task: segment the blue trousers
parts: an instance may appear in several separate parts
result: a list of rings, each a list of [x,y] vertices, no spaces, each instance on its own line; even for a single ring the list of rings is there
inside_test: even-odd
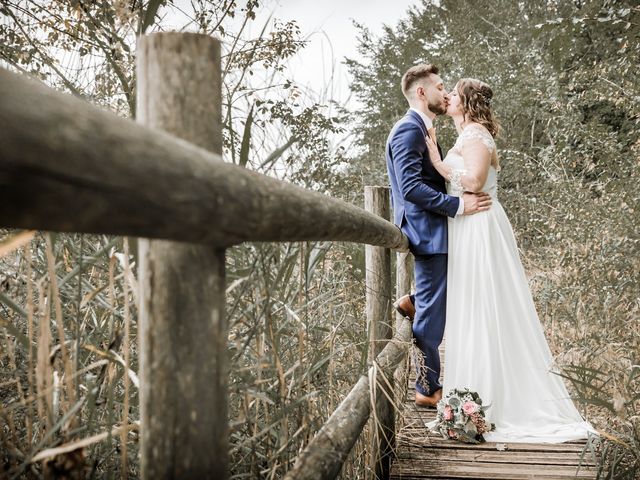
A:
[[[419,358],[417,364],[416,390],[423,395],[430,395],[443,387],[439,382],[441,368],[438,348],[442,341],[444,333],[446,316],[447,266],[447,254],[435,254],[433,255],[415,255],[415,276],[416,284],[415,303],[416,311],[413,323],[413,333],[417,346],[422,353],[422,363]]]

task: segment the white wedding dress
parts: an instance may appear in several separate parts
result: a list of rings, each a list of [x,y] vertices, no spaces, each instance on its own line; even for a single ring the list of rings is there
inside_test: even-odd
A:
[[[496,431],[483,434],[486,441],[493,442],[546,442],[555,443],[586,438],[589,432],[596,433],[592,426],[582,418],[570,397],[561,377],[552,372],[553,358],[537,315],[510,223],[497,197],[497,171],[491,165],[483,190],[492,196],[492,205],[488,211],[449,220],[447,310],[445,334],[445,355],[443,395],[453,388],[468,388],[479,393],[484,405],[491,404],[486,413],[487,419],[496,425]],[[466,142],[480,141],[491,151],[496,148],[491,134],[480,125],[469,125],[463,131],[443,161],[456,170],[465,170],[460,148]],[[460,189],[448,184],[448,194],[460,196]]]

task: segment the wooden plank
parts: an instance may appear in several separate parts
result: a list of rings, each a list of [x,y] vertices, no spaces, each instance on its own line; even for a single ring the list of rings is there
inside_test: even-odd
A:
[[[427,438],[421,438],[417,435],[412,436],[408,436],[401,432],[398,436],[398,448],[405,446],[414,446],[422,448],[466,449],[471,450],[497,450],[498,443],[493,443],[487,442],[480,444],[465,444],[437,436],[431,436]],[[555,444],[547,443],[543,444],[525,443],[506,443],[507,451],[526,451],[579,453],[583,451],[584,445],[577,444]]]
[[[122,118],[70,95],[60,93],[32,79],[0,68],[0,222],[3,227],[87,233],[100,233],[175,240],[226,247],[247,241],[292,241],[315,240],[349,241],[401,249],[408,248],[407,238],[392,223],[353,205],[225,162],[219,155],[168,134]]]
[[[590,454],[586,454],[583,459],[580,453],[529,451],[516,451],[478,450],[452,449],[424,449],[406,448],[399,451],[397,456],[398,461],[431,460],[463,462],[485,462],[508,463],[520,463],[550,465],[576,465],[595,466],[594,460]]]
[[[402,464],[398,469],[394,466],[391,479],[414,479],[427,478],[450,479],[458,478],[475,479],[511,480],[524,479],[550,479],[559,480],[576,478],[581,479],[595,479],[595,469],[579,469],[573,467],[530,465],[521,464],[508,466],[496,463],[486,463],[470,464],[466,463],[458,464],[447,462],[425,462],[417,461],[410,464]]]
[[[396,459],[392,466],[391,479],[492,479],[496,480],[539,479],[596,479],[596,463],[589,452],[584,452],[586,440],[580,440],[561,443],[506,443],[502,444],[491,442],[479,444],[464,444],[427,432],[424,423],[435,419],[436,410],[416,407],[413,401],[415,376],[411,374],[407,388],[402,417],[404,422],[397,434],[397,446]],[[444,344],[440,348],[441,361],[444,365]],[[507,449],[503,451],[497,450],[498,445],[504,445]]]
[[[409,435],[403,430],[398,435],[398,441],[406,445],[412,445],[424,447],[445,448],[480,449],[496,449],[498,445],[506,445],[509,450],[546,451],[562,451],[573,452],[582,451],[585,444],[577,444],[561,443],[557,444],[547,443],[499,443],[487,442],[480,444],[466,444],[443,438],[438,435],[431,435],[427,437],[420,437],[421,431],[417,431],[417,434]]]

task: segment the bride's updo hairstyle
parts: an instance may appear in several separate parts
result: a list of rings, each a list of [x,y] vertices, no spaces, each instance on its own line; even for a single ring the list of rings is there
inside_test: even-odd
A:
[[[465,118],[483,125],[491,134],[495,138],[500,130],[500,126],[495,117],[491,105],[491,101],[493,97],[493,91],[487,84],[479,80],[471,78],[464,78],[459,81],[455,87],[460,97],[462,110]]]

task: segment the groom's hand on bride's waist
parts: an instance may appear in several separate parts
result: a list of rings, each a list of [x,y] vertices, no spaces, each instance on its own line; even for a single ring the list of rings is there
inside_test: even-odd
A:
[[[470,215],[484,211],[488,210],[490,207],[492,202],[491,198],[488,193],[483,192],[473,193],[465,192],[463,195],[464,208],[463,215]]]

